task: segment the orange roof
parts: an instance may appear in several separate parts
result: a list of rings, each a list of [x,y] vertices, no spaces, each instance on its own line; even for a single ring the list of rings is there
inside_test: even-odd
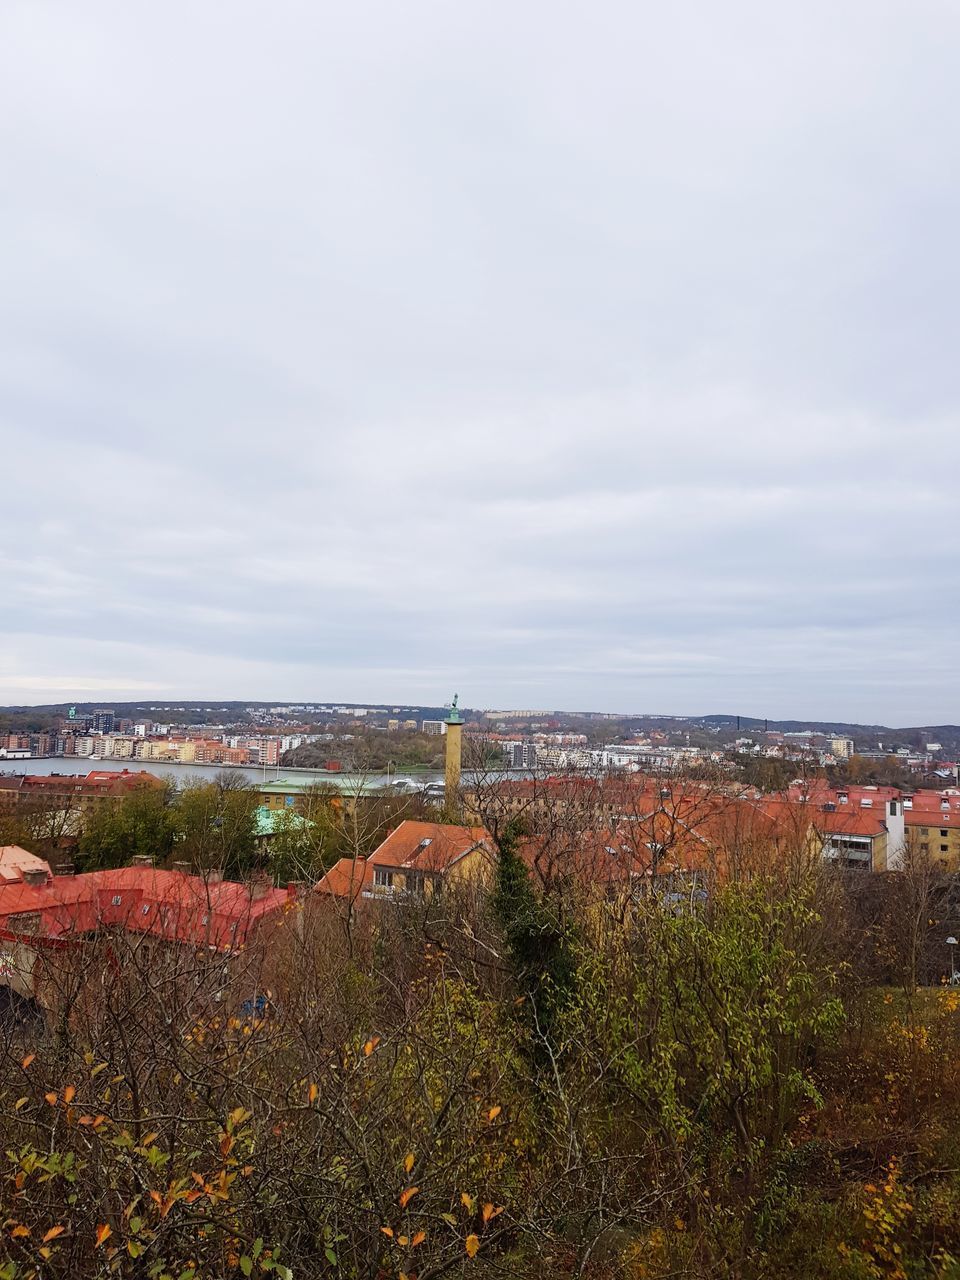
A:
[[[489,852],[491,838],[483,827],[466,827],[408,820],[401,823],[383,842],[368,859],[368,865],[404,870],[417,870],[431,872],[444,872],[468,853],[479,847]]]
[[[341,859],[330,868],[315,886],[315,892],[331,897],[347,899],[353,903],[373,880],[373,869],[364,858],[360,857],[356,859],[346,858]]]
[[[0,887],[7,883],[24,881],[25,873],[40,872],[45,873],[48,881],[51,877],[50,867],[47,862],[19,846],[0,846]]]

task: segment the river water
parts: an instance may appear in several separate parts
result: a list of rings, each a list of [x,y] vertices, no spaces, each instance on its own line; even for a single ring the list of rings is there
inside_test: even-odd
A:
[[[345,790],[376,789],[405,778],[419,786],[443,780],[443,773],[435,772],[406,775],[401,771],[391,772],[389,779],[383,774],[364,777],[352,774],[272,766],[256,767],[209,765],[138,760],[96,759],[89,757],[52,757],[11,760],[0,759],[0,774],[60,775],[83,775],[92,770],[118,772],[127,769],[132,772],[143,770],[163,778],[172,778],[179,787],[194,781],[212,781],[222,773],[236,774],[251,785],[287,779],[304,783],[328,781]]]

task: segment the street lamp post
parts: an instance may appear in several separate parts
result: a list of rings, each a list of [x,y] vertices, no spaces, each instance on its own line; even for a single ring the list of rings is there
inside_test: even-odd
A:
[[[955,956],[958,943],[957,938],[951,935],[946,938],[946,945],[950,948],[951,964],[951,984],[955,984],[957,980],[957,973]]]

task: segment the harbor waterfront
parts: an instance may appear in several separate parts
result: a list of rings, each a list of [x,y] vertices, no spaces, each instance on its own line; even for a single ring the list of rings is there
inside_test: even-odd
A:
[[[443,773],[439,771],[405,773],[401,771],[377,774],[362,774],[306,768],[286,768],[282,766],[231,766],[143,760],[58,756],[4,760],[0,760],[0,774],[26,774],[38,776],[85,774],[93,769],[120,773],[144,771],[163,778],[172,778],[179,788],[193,781],[212,781],[222,774],[238,775],[252,786],[282,779],[295,780],[305,785],[310,782],[329,783],[344,791],[373,790],[396,786],[401,780],[418,789],[443,781]]]

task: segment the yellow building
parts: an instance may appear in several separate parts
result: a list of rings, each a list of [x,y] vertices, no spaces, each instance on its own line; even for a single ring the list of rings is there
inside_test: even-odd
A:
[[[489,835],[483,828],[456,826],[407,820],[401,823],[367,860],[363,897],[386,898],[431,896],[443,882],[461,882],[472,879],[485,883],[489,881],[495,864]]]

